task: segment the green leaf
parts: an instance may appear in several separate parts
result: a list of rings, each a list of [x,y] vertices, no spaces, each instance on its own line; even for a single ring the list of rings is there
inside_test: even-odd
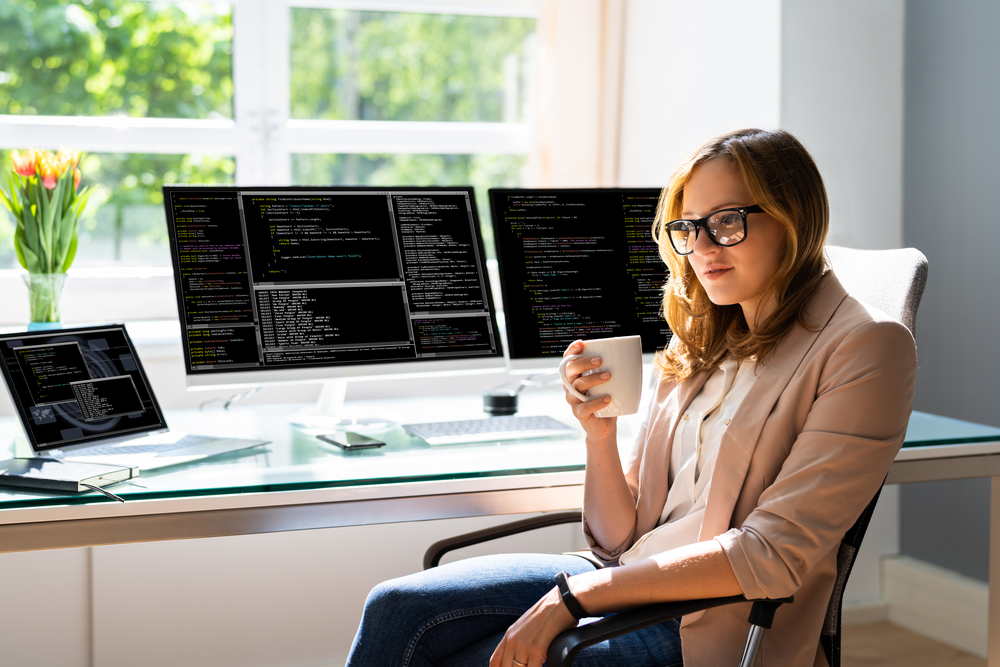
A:
[[[24,196],[18,194],[23,190],[18,186],[20,185],[18,177],[15,176],[14,172],[9,172],[9,179],[11,186],[11,190],[10,197],[17,210],[16,216],[19,220],[23,206],[23,202]],[[27,185],[22,186],[26,189]]]
[[[56,188],[48,192],[46,188],[39,188],[46,190],[39,199],[45,204],[42,214],[37,216],[39,223],[39,236],[43,241],[42,245],[43,251],[40,255],[46,273],[54,272],[53,260],[55,251],[54,238],[54,220],[58,207],[59,201],[54,195],[61,184],[57,181]]]
[[[29,270],[24,251],[25,242],[24,239],[24,231],[23,224],[19,224],[17,228],[15,229],[14,242],[15,253],[20,265],[27,270]]]
[[[72,236],[71,241],[68,248],[61,268],[61,272],[65,273],[70,267],[75,258],[75,255],[77,251],[78,241],[78,236],[75,232]]]
[[[33,218],[26,218],[26,236],[29,242],[28,246],[30,250],[38,256],[40,261],[49,255],[49,248],[47,236],[45,232],[44,217],[46,209],[45,204],[45,200],[46,196],[41,192],[42,187],[35,187],[33,192],[34,198],[34,203]]]
[[[20,217],[11,199],[7,194],[1,186],[0,189],[0,197],[5,207],[16,217]]]
[[[55,255],[53,268],[62,266],[65,260],[70,244],[77,236],[77,218],[71,211],[67,211],[57,225],[55,225],[57,233],[56,238],[57,242],[55,245],[57,251]]]
[[[77,198],[74,204],[74,213],[77,218],[81,215],[89,199],[95,190],[95,186],[88,186],[78,194]]]
[[[67,218],[63,207],[67,183],[64,175],[57,180],[56,187],[52,190],[50,233],[51,254],[48,260],[50,272],[55,273],[58,267],[62,265],[66,248],[64,246],[65,222]],[[65,245],[68,246],[68,240]]]
[[[19,227],[15,232],[15,251],[21,266],[31,273],[40,273],[45,272],[43,268],[37,254],[28,247],[23,240],[23,230]]]
[[[78,193],[65,214],[63,222],[68,228],[68,232],[64,230],[62,238],[65,242],[65,246],[61,250],[61,271],[66,272],[74,260],[78,245],[79,218],[95,188],[91,186],[85,188]]]
[[[24,245],[37,253],[39,246],[38,231],[34,207],[29,201],[29,205],[24,208],[22,212],[22,217],[19,222],[19,226],[24,233]]]

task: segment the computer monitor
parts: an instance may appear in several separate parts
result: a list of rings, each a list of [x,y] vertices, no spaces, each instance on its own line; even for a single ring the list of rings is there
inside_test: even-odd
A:
[[[641,335],[645,360],[667,345],[672,334],[661,314],[662,290],[669,271],[660,258],[651,232],[660,191],[656,188],[593,188],[589,189],[493,189],[489,191],[503,302],[508,353],[512,370],[545,372],[555,370],[566,347],[574,340],[633,335]]]
[[[165,186],[163,190],[189,387],[241,387],[284,382],[313,382],[378,376],[503,371],[506,364],[496,322],[472,187],[277,187]]]
[[[109,442],[167,430],[167,425],[138,357],[123,324],[102,326],[0,334],[0,368],[13,405],[34,452],[39,454],[99,442]]]

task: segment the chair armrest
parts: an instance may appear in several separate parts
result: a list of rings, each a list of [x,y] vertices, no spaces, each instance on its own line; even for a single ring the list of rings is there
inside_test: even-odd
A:
[[[653,604],[617,613],[563,632],[554,639],[548,650],[547,667],[568,667],[579,651],[594,644],[694,612],[725,605],[752,601],[741,595],[725,597]],[[792,597],[776,600],[755,600],[750,618],[765,619],[768,629],[775,610],[783,603],[792,602]]]
[[[582,518],[582,512],[578,511],[552,513],[500,525],[444,539],[431,545],[426,552],[423,561],[424,570],[438,566],[443,555],[450,551],[499,538],[541,528],[568,523],[580,522]]]

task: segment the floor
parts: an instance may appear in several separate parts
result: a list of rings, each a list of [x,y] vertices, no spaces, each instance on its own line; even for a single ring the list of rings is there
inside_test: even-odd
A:
[[[842,641],[842,667],[986,667],[985,660],[886,622],[872,624],[848,626],[843,628]]]

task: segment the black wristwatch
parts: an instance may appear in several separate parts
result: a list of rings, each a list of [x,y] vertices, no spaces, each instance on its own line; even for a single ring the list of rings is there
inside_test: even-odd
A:
[[[569,576],[567,572],[563,571],[555,575],[555,580],[561,595],[562,600],[567,609],[577,621],[588,616],[571,591],[569,587],[567,577]]]

